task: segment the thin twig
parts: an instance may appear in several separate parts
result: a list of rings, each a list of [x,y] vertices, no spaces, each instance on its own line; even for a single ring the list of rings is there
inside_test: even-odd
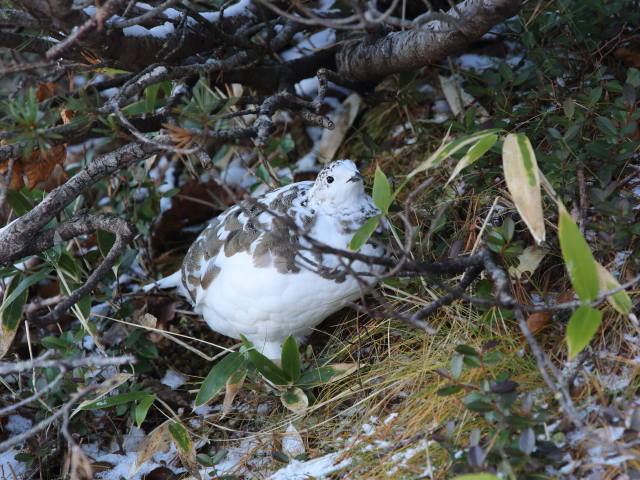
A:
[[[112,357],[105,357],[96,355],[82,358],[68,359],[69,358],[54,359],[50,360],[46,358],[40,357],[36,358],[32,361],[30,360],[13,363],[7,362],[0,362],[0,375],[4,375],[12,373],[18,373],[35,368],[60,368],[71,369],[81,367],[99,367],[113,365],[120,365],[128,363],[135,363],[135,357],[131,355],[127,355]]]
[[[21,443],[41,431],[48,427],[61,417],[66,416],[73,405],[83,397],[95,389],[104,385],[104,384],[95,383],[80,389],[57,411],[52,415],[41,421],[26,431],[11,437],[4,442],[0,443],[0,451],[4,452],[10,448]]]
[[[0,409],[0,416],[3,416],[22,407],[23,406],[28,404],[43,397],[47,392],[55,388],[62,379],[64,375],[67,371],[67,369],[63,367],[58,367],[60,368],[60,372],[53,381],[50,382],[38,391],[32,395],[14,404],[8,406],[4,408]]]

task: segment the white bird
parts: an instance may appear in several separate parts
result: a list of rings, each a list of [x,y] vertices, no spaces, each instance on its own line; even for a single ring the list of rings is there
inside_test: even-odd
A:
[[[382,268],[359,261],[350,263],[343,258],[314,250],[304,235],[334,248],[347,249],[355,231],[368,219],[380,213],[364,190],[363,179],[352,160],[338,160],[326,166],[314,181],[298,182],[276,189],[253,200],[246,200],[228,209],[212,221],[199,236],[186,254],[180,271],[158,283],[161,288],[177,286],[213,330],[236,339],[244,334],[257,349],[271,359],[279,359],[282,342],[291,334],[300,342],[323,320],[357,298],[375,285]],[[379,230],[359,251],[365,255],[381,255],[386,251],[379,240]],[[286,217],[295,223],[297,229],[283,221]]]

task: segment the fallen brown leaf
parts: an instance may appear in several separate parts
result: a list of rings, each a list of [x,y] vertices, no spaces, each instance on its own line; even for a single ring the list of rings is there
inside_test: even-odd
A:
[[[551,319],[553,315],[552,312],[535,312],[527,318],[527,324],[532,333],[535,333],[544,327]]]
[[[140,444],[138,450],[138,454],[134,465],[129,473],[129,476],[133,476],[145,462],[153,457],[157,453],[161,451],[165,453],[169,450],[171,440],[168,429],[169,423],[173,420],[168,420],[156,428],[143,439]]]
[[[222,417],[225,417],[231,410],[232,404],[234,399],[244,383],[245,377],[246,379],[246,374],[240,375],[239,376],[237,372],[229,378],[226,383],[226,387],[222,410]]]

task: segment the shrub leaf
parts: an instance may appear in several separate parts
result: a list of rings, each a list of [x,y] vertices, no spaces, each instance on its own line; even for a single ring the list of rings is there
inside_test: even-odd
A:
[[[539,244],[545,240],[545,230],[538,168],[534,152],[529,139],[523,134],[508,134],[503,145],[503,170],[506,183],[515,205],[517,209],[535,240]]]
[[[209,373],[203,382],[196,396],[195,405],[197,407],[207,403],[225,386],[227,381],[234,372],[244,367],[246,361],[241,353],[237,352],[232,352],[226,356],[219,362],[213,366]]]
[[[282,345],[281,362],[282,368],[286,374],[293,383],[297,382],[301,374],[301,361],[297,343],[293,336],[289,336]]]
[[[383,214],[387,214],[393,198],[387,177],[378,165],[375,172],[372,196],[375,205]]]
[[[376,215],[376,216],[369,218],[354,234],[349,244],[349,249],[353,251],[358,251],[366,242],[377,228],[382,215]]]
[[[600,326],[602,318],[602,312],[594,308],[586,306],[581,306],[573,313],[569,320],[566,336],[568,347],[569,359],[573,358],[588,345]]]
[[[596,264],[590,249],[586,241],[580,232],[577,226],[566,211],[561,211],[559,222],[559,237],[562,254],[568,271],[571,282],[579,298],[584,302],[591,302],[597,298],[599,291],[599,282],[596,269]]]
[[[607,300],[615,310],[624,315],[630,314],[632,307],[631,298],[623,289],[615,294],[607,296]],[[612,290],[620,287],[620,284],[614,276],[604,267],[599,263],[595,261],[600,289],[603,292]]]

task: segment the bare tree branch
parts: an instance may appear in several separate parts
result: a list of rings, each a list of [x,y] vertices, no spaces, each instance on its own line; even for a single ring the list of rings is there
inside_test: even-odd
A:
[[[75,359],[61,359],[55,360],[37,359],[10,364],[0,363],[0,374],[17,373],[35,368],[56,368],[61,371],[54,381],[34,395],[0,411],[14,411],[18,406],[40,398],[57,383],[68,370],[78,367],[101,367],[136,362],[133,356],[128,355],[118,357],[90,357]],[[19,444],[48,427],[61,418],[66,421],[71,408],[78,400],[99,387],[108,387],[110,381],[117,382],[114,378],[103,383],[96,383],[83,387],[73,394],[70,399],[66,402],[54,413],[22,433],[13,436],[0,444],[0,451],[5,451],[14,446]]]
[[[478,39],[494,26],[517,13],[521,6],[523,0],[467,0],[460,4],[459,28],[452,30],[438,21],[428,23],[421,28],[392,33],[384,36],[372,42],[354,41],[343,46],[336,56],[337,72],[353,80],[368,83],[377,81],[391,74],[420,68],[443,59],[449,55],[459,52],[472,42]],[[450,11],[449,15],[455,18],[458,14]]]
[[[38,239],[37,232],[48,223],[64,208],[77,198],[85,189],[114,172],[131,164],[144,159],[157,152],[158,148],[153,146],[130,143],[110,153],[96,158],[64,184],[54,190],[39,204],[24,215],[0,230],[0,264],[8,264],[28,254],[34,254],[33,242]]]
[[[15,362],[0,362],[0,375],[6,375],[12,373],[19,373],[36,368],[62,368],[68,370],[80,367],[99,367],[113,365],[120,365],[135,362],[135,358],[131,355],[124,355],[116,357],[92,356],[81,358],[70,358],[50,359],[41,357],[30,360]]]

